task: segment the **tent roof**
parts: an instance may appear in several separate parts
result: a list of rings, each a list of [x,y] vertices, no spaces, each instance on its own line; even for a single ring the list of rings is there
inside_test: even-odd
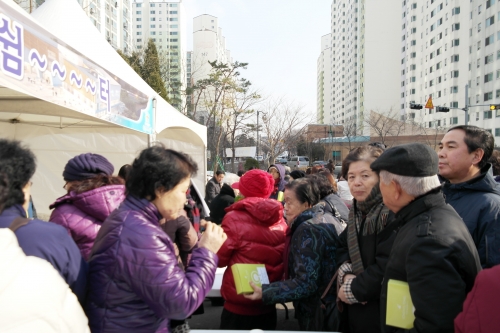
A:
[[[60,0],[48,0],[30,16],[23,11],[12,0],[4,3],[14,8],[23,15],[23,19],[33,20],[55,36],[88,58],[148,96],[156,98],[156,110],[155,132],[160,133],[166,129],[172,127],[190,135],[181,135],[183,141],[206,146],[206,127],[191,120],[179,112],[158,95],[120,56],[91,23],[89,19],[76,1]],[[22,91],[18,92],[4,87],[0,87],[0,112],[11,113],[0,115],[0,121],[7,121],[14,118],[28,122],[34,122],[40,119],[40,114],[45,121],[59,124],[63,123],[67,125],[75,123],[75,119],[81,120],[83,124],[90,126],[118,126],[67,108],[32,97],[28,92]],[[17,113],[17,117],[9,118]]]

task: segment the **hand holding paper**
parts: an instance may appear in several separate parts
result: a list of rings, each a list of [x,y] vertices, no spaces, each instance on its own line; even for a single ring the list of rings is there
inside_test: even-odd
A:
[[[262,298],[262,288],[261,288],[257,286],[251,280],[249,283],[252,288],[254,292],[251,294],[243,294],[244,297],[251,300],[261,300]]]

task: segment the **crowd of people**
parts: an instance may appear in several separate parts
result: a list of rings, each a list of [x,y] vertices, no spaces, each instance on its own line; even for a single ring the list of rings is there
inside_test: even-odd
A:
[[[386,332],[496,332],[500,326],[500,320],[496,313],[500,300],[500,155],[494,149],[494,138],[488,131],[474,126],[455,126],[444,135],[437,150],[420,143],[397,145],[387,149],[381,144],[364,145],[352,149],[343,161],[341,171],[336,177],[334,164],[302,170],[288,170],[280,164],[273,164],[266,170],[239,171],[239,181],[226,183],[224,171],[216,171],[206,186],[205,197],[201,198],[190,178],[198,172],[198,166],[188,155],[157,145],[144,149],[130,165],[124,165],[115,177],[114,167],[105,156],[89,153],[72,157],[64,167],[63,176],[65,195],[54,199],[49,223],[32,217],[31,180],[36,170],[36,158],[29,148],[17,141],[0,138],[0,332],[189,332],[188,317],[203,310],[203,301],[212,287],[217,267],[226,267],[221,288],[224,303],[219,328],[226,330],[276,329],[277,324],[276,303],[293,302],[299,328],[303,331]],[[387,319],[394,310],[389,307],[393,281],[407,285],[413,308],[414,319],[409,327],[401,327]],[[238,294],[231,265],[244,263],[265,265],[269,282],[261,285],[249,282],[254,293]]]

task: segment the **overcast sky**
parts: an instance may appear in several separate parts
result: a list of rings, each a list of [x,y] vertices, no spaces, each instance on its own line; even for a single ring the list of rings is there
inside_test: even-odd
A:
[[[317,59],[320,53],[321,43],[321,36],[330,32],[330,8],[332,0],[183,0],[186,12],[187,42],[186,46],[187,50],[192,50],[192,19],[198,15],[209,14],[217,17],[223,34],[226,38],[226,46],[230,51],[234,61],[245,62],[249,63],[248,69],[242,71],[242,76],[250,80],[254,87],[261,89],[265,95],[276,96],[287,96],[288,98],[304,105],[307,112],[316,113],[316,85]]]

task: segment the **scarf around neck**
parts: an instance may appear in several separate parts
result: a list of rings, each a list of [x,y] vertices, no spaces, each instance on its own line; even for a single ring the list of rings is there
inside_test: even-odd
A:
[[[353,201],[353,205],[349,213],[348,227],[348,235],[347,233],[349,255],[352,263],[353,272],[357,275],[361,274],[364,270],[364,268],[360,253],[359,241],[358,236],[365,236],[377,233],[384,229],[387,223],[390,211],[383,203],[381,192],[378,183],[373,188],[368,197],[362,202],[355,200]]]

